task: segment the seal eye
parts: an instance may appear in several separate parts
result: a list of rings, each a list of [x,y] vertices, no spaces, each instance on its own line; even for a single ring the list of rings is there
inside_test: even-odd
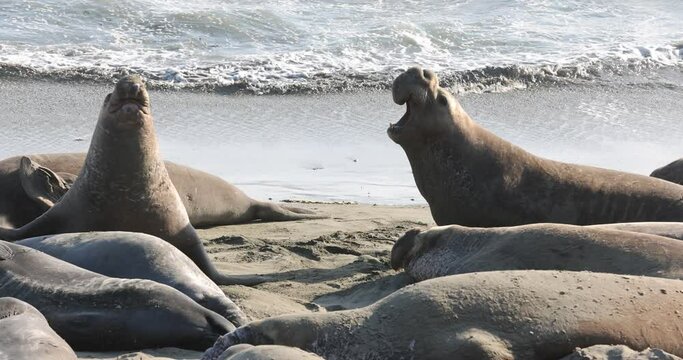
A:
[[[108,103],[111,97],[112,93],[108,93],[110,94],[107,94],[104,100],[105,105],[107,103]]]

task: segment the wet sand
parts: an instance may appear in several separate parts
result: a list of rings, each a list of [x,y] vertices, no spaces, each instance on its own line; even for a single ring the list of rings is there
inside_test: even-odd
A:
[[[402,205],[424,203],[414,184],[410,168],[403,150],[385,135],[388,122],[396,122],[403,114],[406,108],[394,104],[389,91],[314,95],[258,96],[242,96],[182,91],[150,91],[163,158],[211,172],[235,184],[255,198],[280,200],[287,199],[338,201]],[[541,87],[504,93],[467,94],[458,97],[466,110],[478,123],[504,138],[538,155],[557,160],[598,166],[644,174],[683,156],[683,129],[680,125],[683,112],[680,87],[648,86],[628,83],[611,86],[585,86]],[[31,153],[86,151],[102,101],[111,86],[24,80],[0,79],[0,104],[0,158]]]
[[[251,287],[239,286],[222,286],[223,291],[253,320],[284,314],[350,309],[368,305],[410,283],[406,275],[391,270],[389,263],[390,250],[396,239],[409,229],[416,227],[426,228],[434,225],[427,206],[376,206],[365,204],[345,204],[297,203],[293,205],[329,215],[328,219],[288,222],[256,223],[218,227],[199,230],[199,234],[218,268],[225,272],[240,274],[274,274],[279,280]],[[134,352],[104,353],[79,353],[79,358],[88,359],[198,359],[202,353],[171,348]]]

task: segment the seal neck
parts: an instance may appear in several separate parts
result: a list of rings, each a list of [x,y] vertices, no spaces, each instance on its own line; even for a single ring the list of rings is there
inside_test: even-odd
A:
[[[126,130],[112,129],[102,122],[98,121],[86,159],[81,174],[78,179],[87,178],[89,183],[112,192],[123,191],[128,192],[137,190],[149,189],[151,185],[165,182],[168,175],[161,158],[153,124],[149,121],[139,128]]]

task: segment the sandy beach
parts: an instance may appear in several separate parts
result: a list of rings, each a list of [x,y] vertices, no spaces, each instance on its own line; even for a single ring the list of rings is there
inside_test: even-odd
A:
[[[251,287],[239,286],[223,286],[222,290],[253,320],[281,314],[330,311],[363,307],[410,283],[408,277],[391,269],[389,265],[389,254],[395,240],[410,228],[426,228],[434,225],[427,206],[387,206],[347,203],[296,203],[295,206],[330,215],[325,219],[289,222],[253,223],[241,225],[225,226],[199,230],[199,234],[218,268],[227,273],[242,274],[275,274],[280,280]],[[177,349],[155,349],[138,352],[101,353],[77,353],[81,359],[200,359],[200,352]]]

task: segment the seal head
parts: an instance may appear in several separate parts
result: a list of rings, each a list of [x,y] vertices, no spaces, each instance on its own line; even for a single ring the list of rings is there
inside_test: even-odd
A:
[[[456,102],[449,93],[439,87],[438,77],[431,70],[424,70],[419,67],[414,67],[399,75],[394,81],[392,87],[392,94],[394,102],[400,105],[406,104],[406,112],[398,122],[390,125],[387,131],[388,136],[399,145],[404,146],[429,142],[429,140],[446,134],[454,127],[453,122],[454,117],[452,113],[454,109],[453,104]]]
[[[108,128],[114,128],[122,130],[129,129],[137,129],[152,121],[149,96],[142,78],[138,75],[131,75],[123,78],[117,83],[114,91],[106,96],[100,115],[101,123],[105,124]]]

